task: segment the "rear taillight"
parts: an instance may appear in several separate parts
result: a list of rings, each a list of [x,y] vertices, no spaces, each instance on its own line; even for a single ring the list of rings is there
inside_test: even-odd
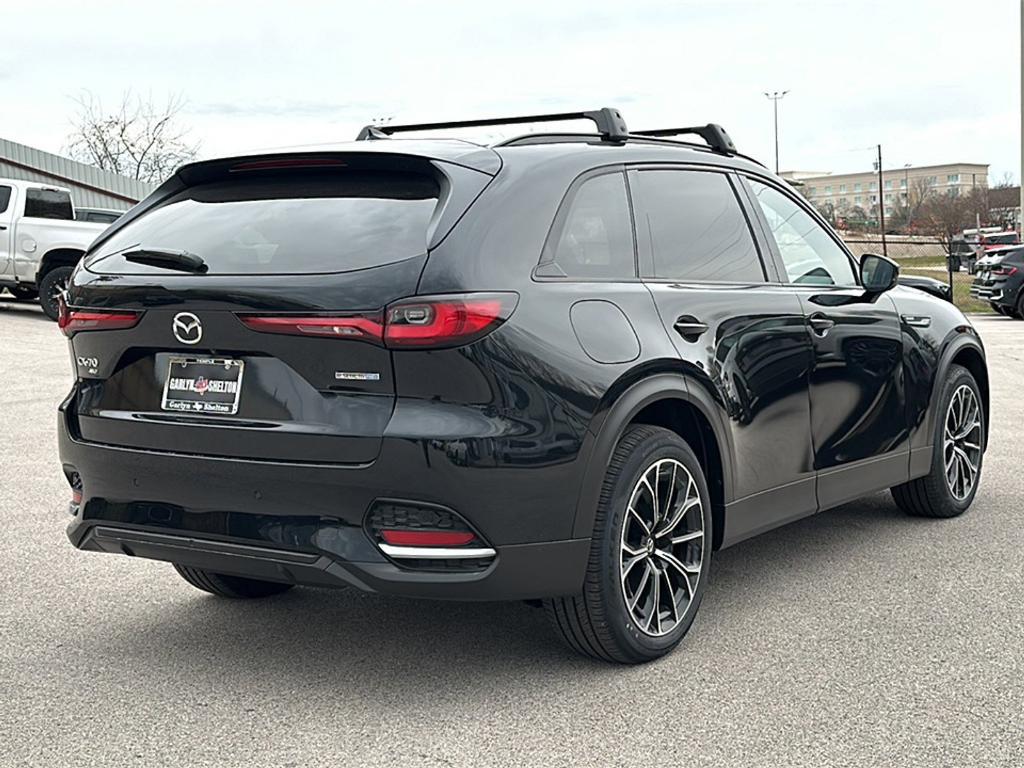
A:
[[[518,298],[516,294],[508,293],[468,294],[457,296],[416,298],[392,304],[386,309],[384,335],[386,346],[399,348],[406,347],[432,348],[462,345],[481,338],[507,320],[515,308]]]
[[[390,348],[441,348],[465,345],[488,334],[509,318],[516,306],[519,297],[513,293],[476,293],[458,295],[418,297],[394,302],[382,312],[335,315],[283,315],[239,314],[239,320],[249,328],[258,332],[339,338],[382,344]]]
[[[87,331],[128,329],[135,326],[141,318],[141,312],[128,311],[124,310],[111,311],[70,309],[64,303],[62,298],[59,303],[58,325],[65,335],[70,338],[77,333]]]
[[[992,270],[993,275],[1006,276],[1010,276],[1014,275],[1018,271],[1016,267],[1010,266],[1005,266],[1001,267],[997,267]]]

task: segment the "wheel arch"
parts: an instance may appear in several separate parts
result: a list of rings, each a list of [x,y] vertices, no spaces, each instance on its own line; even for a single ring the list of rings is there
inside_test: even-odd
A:
[[[678,373],[657,373],[630,385],[591,426],[587,438],[591,445],[578,499],[573,527],[573,538],[589,537],[592,532],[601,488],[608,463],[622,435],[631,424],[646,424],[663,427],[674,432],[687,441],[700,460],[706,476],[711,496],[714,534],[713,547],[718,550],[722,540],[725,504],[731,500],[733,486],[731,441],[717,409],[702,388],[689,385],[688,377]]]
[[[57,247],[46,252],[40,261],[39,267],[36,274],[36,285],[38,286],[48,272],[57,267],[64,266],[68,266],[72,267],[76,266],[84,255],[84,251],[80,249]]]
[[[986,446],[990,427],[990,387],[986,359],[983,347],[976,337],[976,332],[971,328],[971,332],[959,335],[949,342],[941,354],[931,392],[929,405],[928,436],[934,435],[935,421],[937,414],[935,400],[939,393],[952,365],[959,365],[967,369],[975,379],[981,395],[984,418],[983,422]]]

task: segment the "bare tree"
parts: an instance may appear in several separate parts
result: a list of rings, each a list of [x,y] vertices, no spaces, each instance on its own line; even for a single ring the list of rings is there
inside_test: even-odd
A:
[[[1016,186],[1014,174],[1011,172],[1004,172],[1003,174],[997,182],[990,187],[993,189],[1002,189],[1011,188]]]
[[[908,189],[906,205],[906,222],[905,226],[909,227],[913,221],[918,220],[921,210],[924,205],[934,194],[934,184],[926,177],[918,177],[913,180]]]
[[[977,188],[966,194],[933,194],[926,199],[920,210],[920,218],[923,224],[935,234],[948,246],[954,238],[962,233],[964,229],[974,227],[979,220],[983,224],[987,223],[988,214],[987,189]]]
[[[74,159],[91,164],[103,169],[148,182],[159,182],[167,177],[179,166],[194,159],[200,144],[189,141],[189,130],[180,125],[179,116],[185,101],[179,96],[170,96],[162,107],[127,90],[116,108],[107,112],[99,98],[88,92],[75,100],[79,108],[72,122],[73,130],[67,139],[67,150]]]

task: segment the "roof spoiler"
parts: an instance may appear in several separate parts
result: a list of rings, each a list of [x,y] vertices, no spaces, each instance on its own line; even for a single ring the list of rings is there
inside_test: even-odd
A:
[[[356,141],[384,139],[396,133],[441,129],[446,129],[561,121],[581,119],[587,119],[593,121],[603,139],[611,141],[625,141],[630,135],[620,111],[612,108],[602,108],[597,110],[471,120],[399,125],[367,125],[362,128],[357,137]]]
[[[682,135],[698,135],[715,151],[726,154],[736,154],[737,150],[729,135],[721,125],[711,123],[701,126],[645,130],[634,132],[634,136],[657,137],[672,137]]]

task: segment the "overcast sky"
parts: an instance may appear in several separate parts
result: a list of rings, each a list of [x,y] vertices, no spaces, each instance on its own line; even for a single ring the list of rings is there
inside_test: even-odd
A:
[[[405,122],[616,106],[634,129],[719,121],[742,151],[772,165],[772,114],[763,91],[789,89],[779,112],[782,169],[847,171],[870,170],[875,143],[882,142],[886,168],[957,161],[990,163],[992,179],[1020,174],[1019,5],[1012,0],[948,0],[701,2],[582,2],[578,0],[441,2],[284,2],[60,3],[37,0],[8,4],[0,15],[5,31],[0,49],[0,136],[58,153],[66,146],[75,97],[87,89],[111,106],[127,88],[159,100],[178,93],[188,102],[182,117],[207,157],[252,148],[351,139],[360,125],[381,114]]]

